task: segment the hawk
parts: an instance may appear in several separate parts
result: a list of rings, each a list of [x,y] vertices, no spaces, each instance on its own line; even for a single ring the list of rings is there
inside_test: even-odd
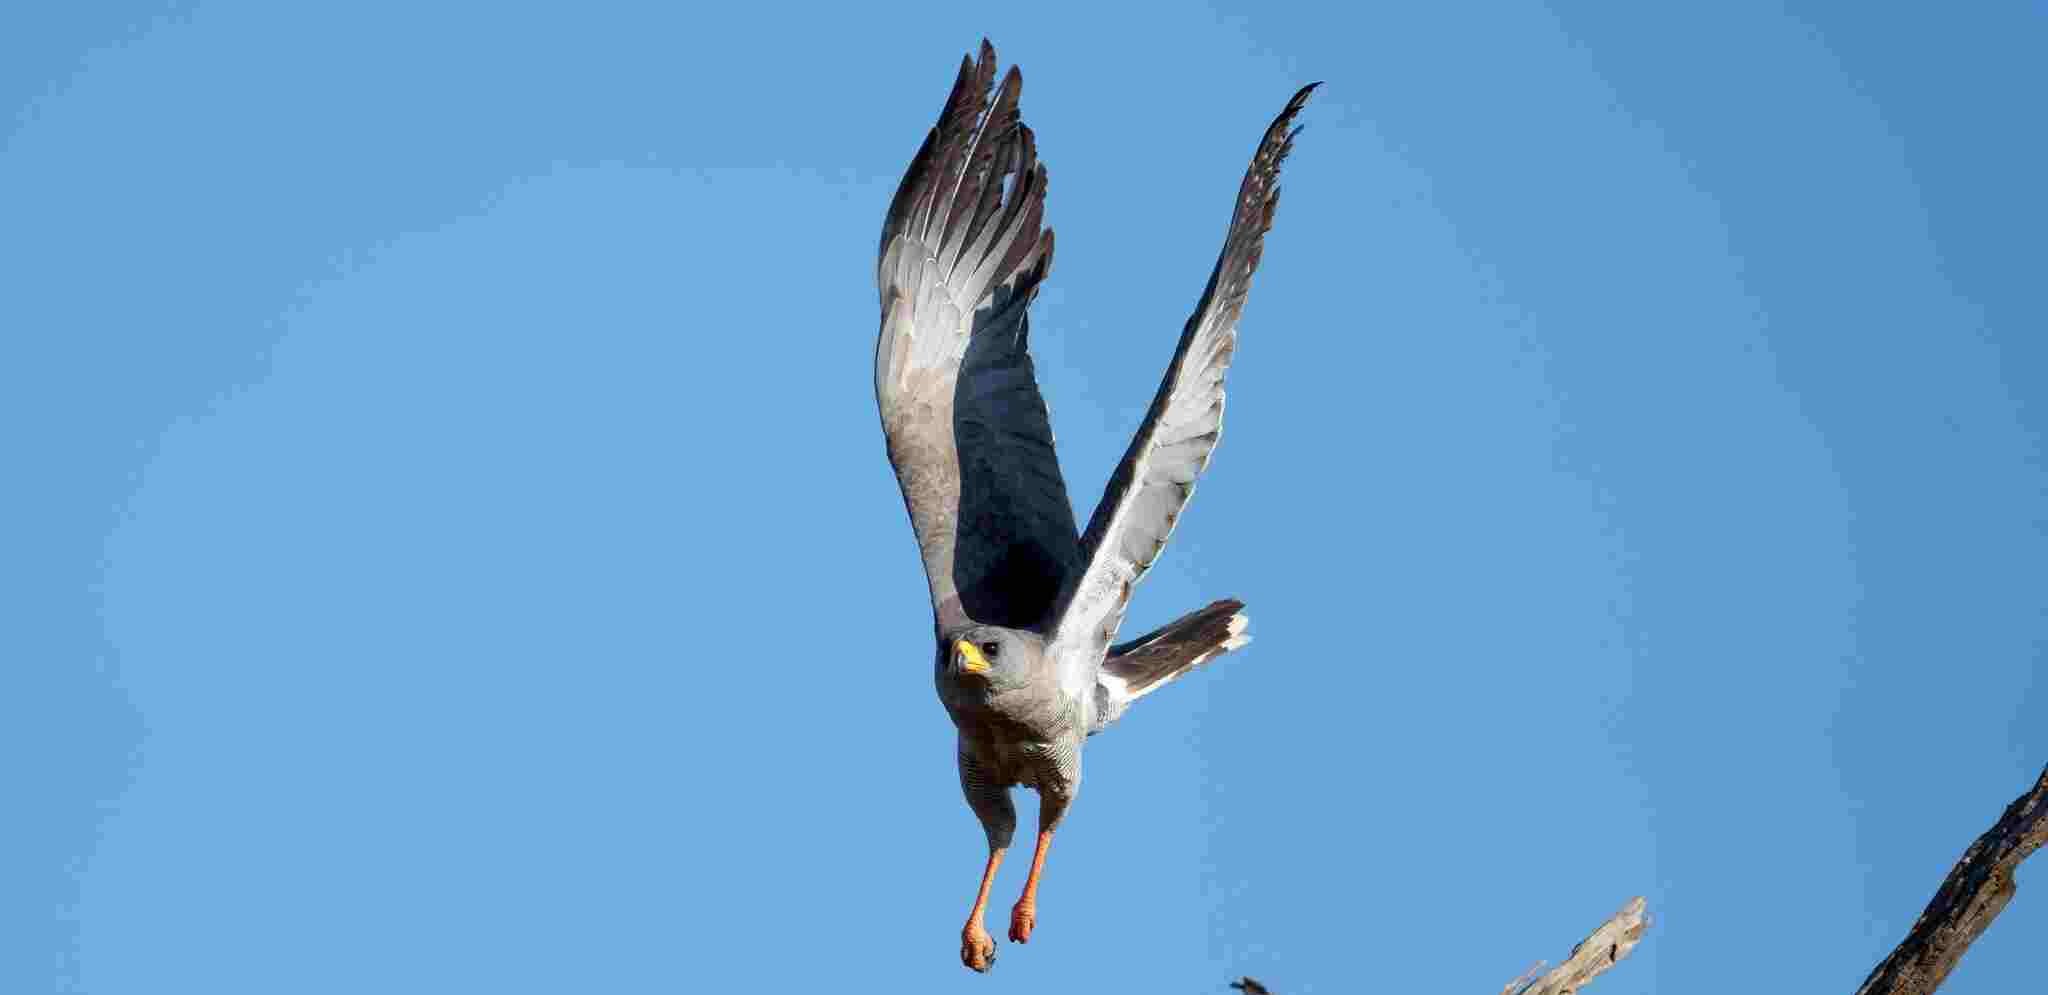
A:
[[[938,120],[905,174],[885,217],[878,250],[880,325],[875,357],[875,392],[887,446],[922,556],[934,615],[936,692],[957,729],[958,783],[985,832],[989,854],[961,939],[961,960],[976,972],[989,969],[997,951],[982,921],[992,881],[1015,833],[1011,786],[1033,787],[1040,796],[1039,829],[1029,874],[1010,920],[1010,940],[1026,943],[1035,926],[1039,882],[1051,836],[1078,792],[1083,741],[1122,715],[1134,701],[1211,658],[1247,643],[1242,602],[1219,600],[1138,638],[1113,645],[1134,586],[1160,553],[1218,442],[1224,407],[1223,379],[1234,352],[1240,313],[1278,202],[1277,175],[1299,129],[1291,124],[1318,83],[1299,90],[1265,131],[1240,187],[1221,252],[1150,407],[1084,530],[1076,525],[1028,348],[1028,306],[1050,270],[1054,233],[1043,226],[1047,175],[1018,109],[1022,75],[1013,66],[996,86],[996,53],[985,39],[977,57],[965,57]]]

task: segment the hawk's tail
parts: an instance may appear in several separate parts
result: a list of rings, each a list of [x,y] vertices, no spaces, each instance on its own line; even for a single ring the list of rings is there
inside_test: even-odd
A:
[[[1251,638],[1244,633],[1248,623],[1242,602],[1227,598],[1190,613],[1150,633],[1110,649],[1101,668],[1097,690],[1097,731],[1119,716],[1130,703],[1219,654],[1243,647]]]

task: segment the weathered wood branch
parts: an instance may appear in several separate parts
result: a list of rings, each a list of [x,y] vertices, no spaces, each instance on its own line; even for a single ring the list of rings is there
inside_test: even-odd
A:
[[[2048,841],[2048,767],[2044,770],[2032,789],[2015,800],[1999,820],[1965,851],[1903,941],[1873,970],[1856,995],[1929,995],[1936,990],[1964,953],[2008,903],[2016,890],[2013,873],[2018,864]]]
[[[1633,949],[1649,924],[1643,897],[1635,897],[1574,948],[1565,961],[1539,977],[1540,964],[1528,974],[1510,981],[1501,995],[1570,995],[1623,958]],[[1272,995],[1266,986],[1249,977],[1243,977],[1229,986],[1248,995]]]
[[[2002,911],[2017,890],[2013,874],[2018,865],[2048,842],[2048,767],[2029,791],[2014,800],[1995,824],[1980,836],[1962,855],[1905,938],[1869,975],[1855,995],[1932,995],[1969,947]],[[1632,899],[1576,947],[1564,962],[1539,976],[1542,965],[1506,984],[1500,995],[1572,995],[1630,953],[1649,924],[1643,897]],[[1249,995],[1270,995],[1268,988],[1246,976],[1230,986]]]
[[[1531,977],[1542,967],[1540,963],[1528,974],[1511,981],[1502,989],[1502,995],[1570,995],[1628,955],[1633,949],[1650,923],[1643,898],[1639,896],[1632,899],[1584,940],[1575,946],[1566,960],[1539,976]]]

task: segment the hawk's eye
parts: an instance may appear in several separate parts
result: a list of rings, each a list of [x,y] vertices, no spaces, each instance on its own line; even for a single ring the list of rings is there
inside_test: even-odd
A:
[[[999,656],[1000,644],[995,642],[982,643],[980,647],[985,656],[991,659]]]

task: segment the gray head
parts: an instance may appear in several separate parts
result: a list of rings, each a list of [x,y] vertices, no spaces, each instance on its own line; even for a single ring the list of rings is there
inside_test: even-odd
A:
[[[940,640],[940,678],[963,689],[1001,691],[1029,684],[1043,650],[1043,638],[1032,632],[986,625],[969,627],[948,633]]]

